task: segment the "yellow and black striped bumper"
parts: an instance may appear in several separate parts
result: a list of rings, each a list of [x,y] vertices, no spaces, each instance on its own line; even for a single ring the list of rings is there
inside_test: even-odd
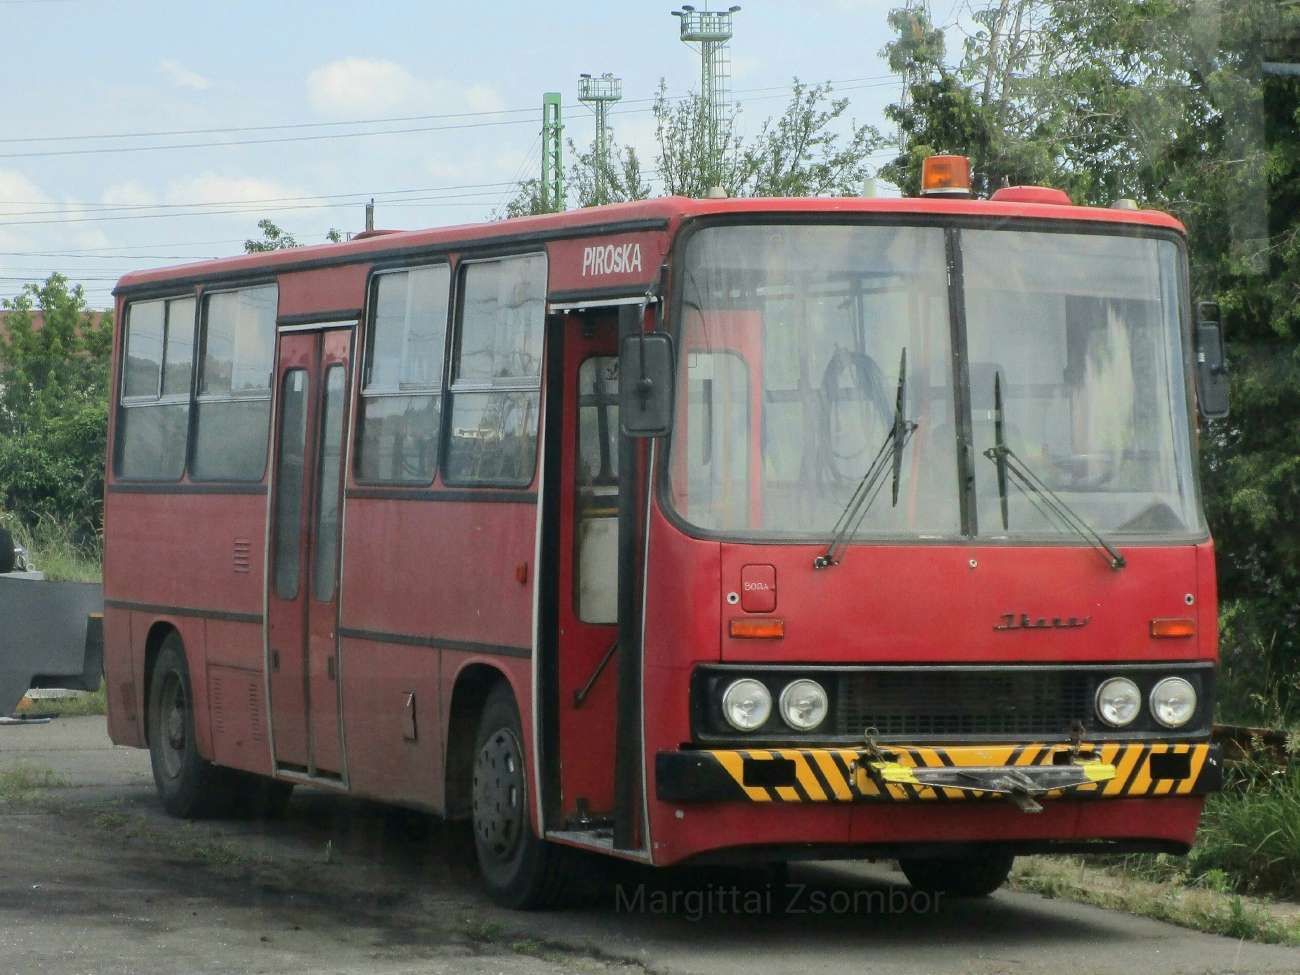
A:
[[[1003,797],[1001,793],[972,788],[934,787],[918,782],[912,769],[969,768],[1029,768],[1058,765],[1068,760],[1069,745],[997,745],[933,747],[888,745],[881,748],[889,761],[883,763],[861,748],[714,750],[659,752],[656,757],[656,794],[662,801],[846,802],[955,800]],[[1202,743],[1103,743],[1082,745],[1080,758],[1092,761],[1090,782],[1044,793],[1041,798],[1108,798],[1203,795],[1221,788],[1223,758],[1219,746]]]

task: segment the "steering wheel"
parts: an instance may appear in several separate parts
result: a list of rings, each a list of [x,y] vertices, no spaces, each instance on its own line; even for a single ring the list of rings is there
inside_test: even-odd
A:
[[[835,448],[835,413],[840,396],[842,377],[847,374],[858,393],[864,422],[873,408],[883,428],[893,423],[893,410],[887,382],[878,364],[869,356],[854,350],[840,348],[830,358],[823,373],[819,393],[822,421],[819,440],[822,446],[823,466],[836,480],[843,480],[846,476],[840,469],[839,462],[853,460],[871,448],[872,444],[864,441],[851,453],[839,453]]]

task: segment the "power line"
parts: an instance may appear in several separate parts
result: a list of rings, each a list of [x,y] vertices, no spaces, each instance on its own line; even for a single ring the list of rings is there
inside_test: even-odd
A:
[[[19,152],[0,153],[0,159],[46,158],[180,150],[200,148],[218,148],[320,141],[461,130],[513,125],[529,124],[532,120],[526,117],[501,119],[493,121],[465,122],[442,125],[424,125],[405,128],[364,131],[337,132],[256,139],[242,139],[145,145],[100,147],[81,149],[55,149]],[[893,76],[889,76],[891,81],[842,87],[838,91],[861,90],[894,83]],[[622,109],[610,115],[645,114],[651,108]],[[628,104],[653,102],[653,99],[629,100]],[[751,99],[757,101],[779,96],[761,95]],[[779,89],[768,87],[751,91],[770,91]],[[479,117],[468,113],[461,116],[445,116],[441,117]],[[214,130],[209,134],[219,134],[222,130]]]

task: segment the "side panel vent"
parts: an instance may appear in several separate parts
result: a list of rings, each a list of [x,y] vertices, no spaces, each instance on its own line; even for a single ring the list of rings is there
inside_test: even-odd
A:
[[[234,571],[247,574],[250,570],[251,558],[251,542],[246,539],[235,539],[234,544]]]
[[[264,691],[261,673],[223,666],[209,666],[209,700],[212,717],[213,758],[216,764],[270,774],[270,756],[266,747],[266,729],[264,711]]]

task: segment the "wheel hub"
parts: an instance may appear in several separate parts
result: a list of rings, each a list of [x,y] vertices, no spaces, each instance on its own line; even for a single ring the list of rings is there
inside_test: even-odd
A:
[[[172,778],[178,777],[183,767],[188,732],[187,701],[184,684],[179,675],[173,672],[166,675],[162,696],[161,731],[162,757],[167,774]]]
[[[499,729],[480,749],[475,764],[473,782],[473,813],[474,827],[481,845],[500,861],[509,861],[518,849],[526,825],[527,813],[524,800],[525,792],[522,752],[515,737],[509,730]]]

